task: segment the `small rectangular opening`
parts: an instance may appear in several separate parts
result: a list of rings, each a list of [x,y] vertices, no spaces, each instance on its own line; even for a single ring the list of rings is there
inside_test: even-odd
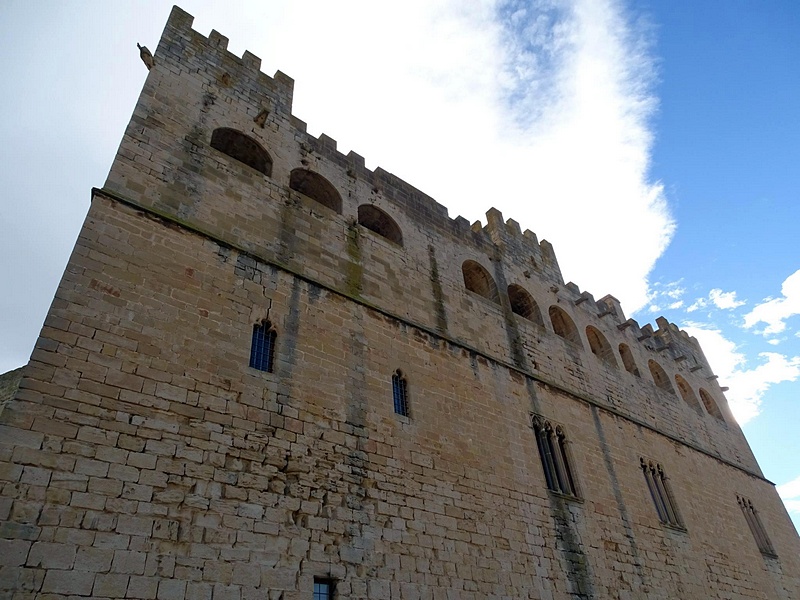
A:
[[[313,600],[331,600],[334,598],[335,584],[334,580],[327,578],[318,578],[314,577],[314,583]]]

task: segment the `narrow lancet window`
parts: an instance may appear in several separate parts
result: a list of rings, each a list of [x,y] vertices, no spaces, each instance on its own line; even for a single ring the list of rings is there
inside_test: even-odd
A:
[[[737,500],[742,510],[747,523],[761,553],[770,556],[777,556],[772,544],[761,521],[760,517],[751,500],[737,495]]]
[[[573,469],[570,450],[563,428],[559,425],[554,425],[549,421],[535,414],[532,419],[532,424],[547,486],[552,491],[579,498],[579,491]]]
[[[641,458],[640,462],[649,492],[654,503],[660,521],[665,524],[683,529],[683,523],[679,513],[667,478],[660,464]]]
[[[402,372],[398,368],[395,372],[392,377],[393,400],[395,413],[405,417],[409,417],[409,408],[408,397],[407,382]]]
[[[256,369],[267,372],[273,372],[274,351],[276,336],[276,332],[272,327],[269,321],[263,321],[254,325],[253,330],[251,348],[250,361],[249,366]]]

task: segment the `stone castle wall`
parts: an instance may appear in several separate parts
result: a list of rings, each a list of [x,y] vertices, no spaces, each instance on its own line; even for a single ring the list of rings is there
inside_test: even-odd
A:
[[[462,218],[451,220],[443,206],[383,170],[367,171],[361,156],[337,154],[332,138],[307,136],[304,124],[290,114],[292,81],[280,72],[273,79],[258,71],[260,61],[247,53],[242,60],[225,51],[227,40],[214,31],[208,39],[190,29],[191,18],[184,14],[171,17],[157,52],[160,68],[152,70],[103,190],[239,249],[256,258],[276,265],[526,372],[623,412],[661,430],[756,472],[759,468],[732,417],[722,393],[696,341],[661,319],[658,331],[626,319],[617,301],[610,296],[598,302],[572,284],[564,285],[553,248],[492,209],[487,214],[487,226],[470,225]],[[269,178],[209,146],[212,132],[222,126],[242,131],[262,144],[275,161]],[[697,396],[703,387],[722,409],[723,422],[683,402],[675,389],[668,393],[654,385],[648,368],[650,359],[663,366],[674,388],[674,375],[682,375]],[[302,167],[321,174],[341,193],[341,215],[288,188],[291,170]],[[355,223],[359,205],[376,205],[400,225],[404,245],[394,244]],[[477,261],[494,277],[502,298],[497,304],[465,290],[461,267],[465,260]],[[544,317],[543,327],[512,314],[504,291],[509,284],[521,285],[535,299]],[[562,307],[574,320],[582,339],[576,345],[554,335],[547,314],[551,305]],[[591,354],[585,330],[591,325],[603,333],[615,351],[613,368]],[[621,342],[629,346],[642,377],[635,378],[625,371],[616,349]],[[263,128],[253,121],[263,109],[270,111]]]
[[[218,33],[206,38],[191,30],[191,17],[175,8],[105,187],[94,191],[92,205],[17,394],[0,416],[1,544],[0,590],[13,597],[309,599],[314,576],[335,579],[338,598],[792,598],[800,595],[800,542],[771,483],[764,479],[696,342],[663,320],[657,330],[628,321],[612,297],[598,301],[562,279],[552,247],[491,210],[485,227],[450,218],[443,207],[383,170],[369,172],[356,154],[340,155],[329,137],[312,138],[291,112],[291,80],[280,73],[269,79],[254,56],[233,57]],[[548,491],[531,424],[532,413],[564,426],[580,493],[574,498]],[[209,146],[212,131],[220,126],[234,128],[260,141],[274,159],[271,177],[264,176]],[[660,523],[639,464],[643,456],[664,465],[684,527]],[[336,187],[343,199],[341,215],[288,188],[291,170],[302,167],[320,173]],[[274,370],[270,374],[248,367],[253,324],[267,318],[277,331]],[[674,388],[679,374],[697,395],[703,388],[721,409],[720,418],[655,385],[647,365],[652,359],[664,368]],[[399,224],[404,242],[396,245],[356,223],[361,204],[375,204]],[[761,555],[737,503],[737,495],[754,499],[778,557]],[[496,303],[464,289],[463,261],[478,261],[493,275],[500,293]],[[512,313],[505,290],[512,282],[527,289],[544,314],[541,326]],[[547,313],[554,304],[572,316],[582,337],[573,343],[555,335]],[[410,412],[404,417],[393,411],[391,375],[398,368],[408,377]],[[603,333],[615,351],[611,365],[589,351],[588,325]],[[640,375],[626,371],[616,348],[628,344]],[[264,128],[253,120],[266,108]]]

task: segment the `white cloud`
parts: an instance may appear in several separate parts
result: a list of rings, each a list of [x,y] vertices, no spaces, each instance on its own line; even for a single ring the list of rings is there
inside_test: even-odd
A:
[[[184,7],[195,15],[194,29],[207,36],[213,27],[230,39],[229,50],[239,56],[246,48],[261,58],[264,73],[284,72],[295,79],[293,114],[307,123],[312,135],[328,132],[343,153],[352,150],[365,157],[368,167],[382,166],[448,207],[451,218],[461,214],[474,222],[493,206],[554,245],[564,276],[599,297],[612,292],[630,314],[648,302],[648,275],[672,237],[674,226],[661,184],[651,179],[652,119],[657,107],[649,31],[634,5],[617,0],[513,0],[373,2],[281,1],[242,3],[237,11],[211,0],[192,0]],[[0,25],[10,46],[23,50],[0,56],[7,72],[26,85],[0,117],[0,130],[23,132],[40,150],[49,139],[72,139],[75,152],[50,162],[54,167],[31,177],[10,177],[30,172],[21,143],[1,166],[0,179],[23,183],[5,188],[6,197],[25,197],[27,202],[13,204],[31,215],[33,206],[42,206],[29,221],[37,226],[17,229],[1,240],[5,265],[27,238],[38,248],[49,249],[58,235],[67,240],[33,271],[24,260],[1,273],[24,289],[54,289],[86,207],[88,189],[102,183],[145,75],[133,42],[140,41],[154,50],[170,6],[156,3],[146,12],[119,2],[103,14],[100,28],[97,8],[88,2],[44,12],[21,2]],[[0,313],[0,331],[26,341],[8,359],[8,368],[23,364],[52,294],[43,293],[40,314],[28,317],[29,298],[22,295]],[[69,201],[69,220],[52,208],[52,189]],[[52,61],[48,57],[71,54],[89,56],[91,61]],[[54,118],[43,120],[41,114],[53,115],[53,95],[63,99]],[[24,35],[35,20],[39,36]],[[49,280],[32,286],[35,276]],[[76,183],[64,193],[64,181]],[[73,227],[63,234],[67,220]]]
[[[784,484],[777,486],[776,489],[781,498],[785,500],[796,498],[800,499],[800,475],[798,477]]]
[[[754,307],[752,311],[745,315],[745,327],[750,328],[761,322],[767,325],[762,332],[765,335],[775,334],[783,332],[786,327],[785,320],[792,316],[800,314],[800,270],[797,270],[784,281],[781,288],[782,298],[769,298]]]
[[[784,484],[777,486],[776,489],[783,502],[786,507],[788,512],[800,515],[800,475],[798,477]]]
[[[662,304],[665,305],[667,310],[675,310],[679,309],[684,305],[684,301],[681,299],[686,290],[681,285],[681,280],[667,283],[655,282],[650,289],[650,294],[648,299],[650,303],[647,307],[646,310],[652,313],[660,313],[663,308]]]
[[[698,298],[690,305],[686,308],[686,312],[690,313],[708,307],[710,303],[718,308],[727,310],[736,308],[745,304],[745,302],[737,300],[735,291],[729,292],[724,292],[720,289],[716,288],[709,292],[708,298]]]
[[[781,340],[776,338],[777,339],[771,339],[766,342],[769,344],[775,346],[779,345],[781,342]]]
[[[664,293],[668,297],[672,299],[678,299],[682,297],[685,293],[685,288],[681,287],[676,283],[673,283],[668,286]]]
[[[703,298],[699,298],[692,304],[686,308],[686,312],[694,312],[707,306],[707,301]]]
[[[460,214],[474,222],[493,206],[554,245],[564,277],[597,296],[613,293],[630,314],[647,302],[647,276],[675,230],[661,184],[650,180],[651,122],[657,103],[652,91],[653,64],[647,31],[615,0],[571,0],[564,3],[517,1],[466,3],[455,1],[441,3],[411,2],[399,8],[383,3],[369,3],[369,22],[392,23],[392,27],[370,29],[361,23],[332,27],[340,11],[337,3],[322,3],[312,24],[305,5],[286,10],[300,22],[308,43],[331,29],[338,30],[336,56],[330,56],[330,47],[309,55],[303,65],[280,67],[298,80],[295,112],[317,134],[323,126],[346,153],[349,148],[402,177],[449,208],[452,218]],[[371,76],[342,78],[342,56],[359,56],[358,70]],[[602,243],[603,252],[587,253],[581,240]],[[620,219],[637,227],[625,227],[626,235],[603,235],[620,228]],[[297,47],[292,32],[285,47]]]
[[[745,302],[736,300],[736,291],[728,292],[724,292],[720,289],[712,289],[709,293],[709,300],[720,309],[733,309],[745,304]]]
[[[797,380],[800,376],[800,357],[790,357],[774,352],[764,352],[759,354],[762,363],[748,369],[746,357],[739,351],[734,343],[726,338],[720,330],[706,324],[691,323],[683,329],[698,339],[710,364],[720,379],[721,384],[731,388],[726,394],[731,410],[739,423],[744,424],[759,414],[763,395],[772,385],[783,382]]]

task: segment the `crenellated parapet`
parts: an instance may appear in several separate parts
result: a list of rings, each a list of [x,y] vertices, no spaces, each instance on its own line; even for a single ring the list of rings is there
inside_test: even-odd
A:
[[[279,71],[272,77],[260,72],[261,60],[248,51],[240,58],[227,51],[228,38],[213,30],[207,38],[191,29],[193,18],[177,7],[172,10],[141,98],[103,191],[196,230],[256,260],[275,265],[528,374],[550,384],[559,385],[656,425],[696,419],[696,427],[723,427],[732,422],[724,397],[696,340],[662,318],[643,326],[625,316],[619,301],[609,294],[598,300],[571,281],[565,283],[552,245],[494,208],[487,210],[485,223],[450,216],[445,206],[381,167],[369,170],[361,154],[340,152],[334,137],[308,134],[306,123],[292,114],[293,80]]]
[[[708,598],[767,598],[777,589],[797,598],[798,541],[774,487],[763,474],[728,409],[696,341],[664,319],[640,327],[610,294],[598,299],[563,278],[552,246],[491,207],[484,223],[451,216],[438,202],[383,169],[368,170],[361,155],[341,152],[330,135],[312,136],[292,113],[292,80],[284,75],[265,76],[255,55],[232,56],[218,31],[205,37],[191,30],[192,17],[175,7],[155,56],[142,52],[149,74],[104,186],[93,190],[90,208],[27,366],[0,377],[2,597],[49,598],[445,598],[621,597]]]

